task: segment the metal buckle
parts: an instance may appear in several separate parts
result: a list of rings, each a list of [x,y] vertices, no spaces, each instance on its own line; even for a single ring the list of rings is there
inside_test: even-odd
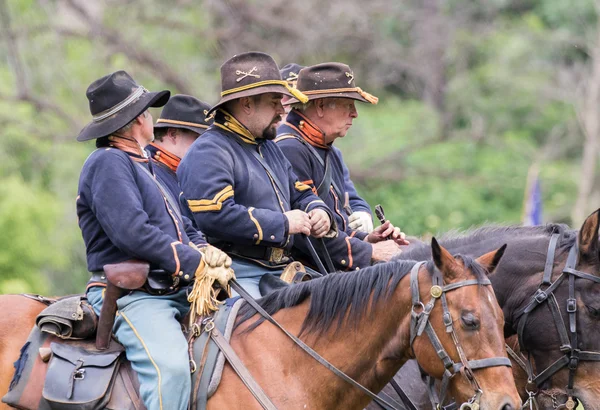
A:
[[[577,310],[577,306],[576,299],[572,298],[568,298],[570,299],[567,299],[567,312],[571,313],[575,313]]]
[[[548,298],[548,294],[544,291],[540,289],[538,289],[535,294],[533,298],[537,301],[535,302],[541,303],[547,299]]]
[[[204,331],[208,333],[210,333],[214,328],[215,327],[214,322],[213,320],[209,320],[211,321],[207,321],[204,326]]]
[[[280,248],[271,248],[271,250],[270,261],[276,263],[281,263],[284,257],[284,249]]]
[[[73,374],[73,379],[76,380],[84,380],[86,371],[85,369],[77,369]]]
[[[416,315],[420,315],[425,309],[425,308],[424,304],[420,301],[412,305],[412,312]],[[417,310],[418,308],[418,312]]]

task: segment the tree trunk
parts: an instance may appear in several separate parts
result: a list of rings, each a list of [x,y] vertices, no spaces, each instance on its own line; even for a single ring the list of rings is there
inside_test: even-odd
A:
[[[600,4],[597,4],[598,22],[596,42],[591,50],[592,64],[590,76],[584,87],[581,108],[578,114],[585,137],[585,141],[583,149],[583,155],[579,182],[577,199],[573,209],[571,218],[573,226],[578,226],[582,223],[589,212],[589,207],[590,198],[595,178],[596,164],[598,160],[598,142],[600,135],[600,125],[598,115],[600,87]]]

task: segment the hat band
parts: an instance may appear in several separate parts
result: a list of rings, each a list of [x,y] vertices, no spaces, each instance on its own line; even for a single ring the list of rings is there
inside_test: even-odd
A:
[[[102,114],[93,116],[93,121],[98,122],[103,120],[117,113],[132,103],[145,93],[149,91],[142,86],[139,86],[131,95],[121,102],[103,113]]]
[[[156,124],[161,123],[166,123],[180,125],[202,128],[208,129],[210,127],[208,125],[182,121],[166,119],[158,119]]]
[[[316,90],[302,91],[303,94],[308,95],[326,94],[333,93],[356,92],[358,93],[369,102],[372,104],[377,104],[379,99],[375,96],[369,93],[364,91],[359,87],[354,87],[352,88],[341,88],[320,90]]]
[[[279,85],[283,86],[297,99],[303,103],[308,102],[308,98],[301,92],[295,88],[291,87],[286,81],[280,80],[266,80],[231,89],[221,92],[221,96],[223,96],[243,91],[254,88],[260,87],[266,85]]]

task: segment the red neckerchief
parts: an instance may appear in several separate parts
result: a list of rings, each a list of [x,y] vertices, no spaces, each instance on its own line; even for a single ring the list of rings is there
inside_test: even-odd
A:
[[[167,150],[153,143],[149,143],[158,151],[154,154],[153,159],[160,163],[165,165],[174,172],[176,172],[181,159]]]
[[[325,142],[325,134],[310,120],[303,114],[298,110],[292,110],[293,113],[301,118],[299,122],[297,127],[286,120],[285,124],[297,130],[304,138],[308,142],[313,146],[326,149],[330,148]]]

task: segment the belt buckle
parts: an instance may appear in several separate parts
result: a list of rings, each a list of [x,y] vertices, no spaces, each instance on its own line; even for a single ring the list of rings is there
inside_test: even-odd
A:
[[[284,250],[281,248],[271,248],[271,250],[270,261],[276,263],[281,263],[283,259],[284,255]]]

